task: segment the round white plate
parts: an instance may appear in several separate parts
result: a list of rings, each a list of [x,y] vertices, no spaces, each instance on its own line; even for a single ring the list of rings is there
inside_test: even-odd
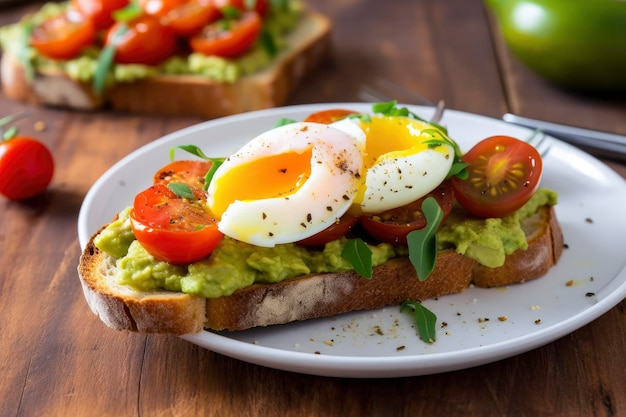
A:
[[[221,354],[260,365],[301,373],[340,377],[399,377],[438,373],[481,365],[525,352],[553,341],[579,328],[600,316],[626,297],[626,257],[623,250],[623,240],[626,235],[626,219],[622,212],[626,196],[626,182],[600,161],[567,144],[554,140],[552,148],[544,160],[543,185],[559,192],[557,214],[563,229],[567,247],[559,263],[545,277],[522,284],[493,289],[472,288],[463,293],[441,297],[423,304],[438,316],[437,341],[427,345],[419,339],[408,315],[401,314],[396,306],[333,317],[232,333],[203,332],[182,336],[186,340]],[[367,112],[372,108],[364,103],[334,103],[277,108],[233,116],[207,122],[170,134],[133,152],[110,168],[93,186],[84,200],[78,219],[79,240],[82,247],[100,226],[110,221],[116,212],[131,204],[136,193],[149,186],[153,173],[168,162],[168,151],[177,144],[196,144],[209,156],[228,156],[253,137],[270,128],[279,119],[285,117],[299,120],[320,109],[342,107]],[[494,119],[447,109],[443,122],[449,129],[449,134],[466,150],[479,140],[491,135],[504,134],[527,139],[531,131]],[[410,107],[423,118],[431,115],[430,108]],[[182,150],[178,158],[187,157]]]

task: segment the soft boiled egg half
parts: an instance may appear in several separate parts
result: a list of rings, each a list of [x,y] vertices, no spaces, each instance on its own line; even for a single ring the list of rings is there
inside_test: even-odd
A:
[[[454,149],[448,143],[435,146],[431,143],[434,131],[439,130],[432,125],[409,117],[393,116],[372,116],[368,121],[357,118],[347,118],[330,125],[355,136],[362,146],[365,174],[354,203],[354,212],[373,214],[402,206],[417,200],[436,188],[447,176],[454,160]]]
[[[218,227],[222,233],[235,239],[259,246],[271,247],[277,244],[294,242],[310,237],[328,227],[349,210],[354,213],[378,213],[407,204],[424,196],[434,189],[446,178],[454,159],[454,149],[449,145],[428,143],[433,137],[434,126],[408,117],[392,116],[373,116],[364,120],[358,118],[344,119],[329,125],[316,123],[298,122],[273,129],[258,136],[228,158],[216,171],[208,189],[208,206],[219,220]]]
[[[258,136],[230,157],[216,170],[208,190],[208,202],[210,210],[219,218],[218,228],[222,233],[235,239],[259,246],[271,247],[277,244],[293,242],[307,238],[327,228],[348,210],[359,189],[363,164],[359,145],[352,135],[324,124],[298,122],[273,129]]]

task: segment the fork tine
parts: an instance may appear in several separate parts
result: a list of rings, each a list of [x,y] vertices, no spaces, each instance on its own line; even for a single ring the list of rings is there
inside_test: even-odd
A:
[[[378,101],[385,102],[393,100],[392,98],[364,84],[360,89],[358,93],[359,98],[364,101]]]
[[[551,142],[546,134],[540,129],[536,129],[533,133],[531,137],[527,139],[527,143],[528,143],[537,149],[537,150],[542,157],[545,157],[548,153],[551,147]]]
[[[419,104],[431,106],[436,106],[432,101],[416,92],[408,89],[387,79],[379,78],[374,81],[380,87],[388,90],[396,95],[401,95],[408,98],[412,102]]]
[[[378,88],[374,88],[366,85],[361,86],[357,96],[364,101],[379,101],[386,102],[398,99],[393,96],[401,95],[408,98],[410,102],[421,105],[435,106],[435,112],[429,121],[432,123],[439,123],[445,110],[445,103],[442,99],[436,105],[426,98],[415,92],[409,90],[404,87],[385,79],[375,79],[375,83]],[[387,94],[387,92],[391,92],[393,94]],[[384,89],[381,91],[380,86]]]

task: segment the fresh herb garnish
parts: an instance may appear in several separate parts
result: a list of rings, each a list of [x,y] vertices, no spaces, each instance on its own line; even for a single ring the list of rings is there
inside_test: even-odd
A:
[[[112,42],[106,45],[101,51],[98,57],[93,82],[93,88],[96,94],[101,94],[104,88],[108,74],[113,64],[117,45],[117,40],[129,29],[127,24],[122,24],[113,35]]]
[[[350,262],[352,266],[357,273],[365,278],[370,279],[372,278],[373,274],[372,251],[362,239],[357,238],[355,239],[349,239],[342,251],[342,257]]]
[[[436,233],[440,225],[443,218],[443,211],[437,202],[433,197],[427,197],[422,204],[422,212],[426,219],[426,224],[424,228],[412,231],[407,236],[407,241],[409,252],[409,258],[417,273],[419,281],[425,281],[434,269],[437,253],[437,246]]]
[[[435,330],[437,317],[434,313],[429,310],[419,301],[408,300],[402,303],[400,307],[400,312],[405,312],[412,315],[414,319],[420,339],[427,343],[433,343],[436,339],[436,334]]]
[[[208,190],[211,181],[214,175],[217,170],[222,164],[224,162],[224,158],[212,158],[208,156],[198,147],[194,145],[180,145],[170,149],[169,157],[172,162],[174,159],[175,150],[178,148],[186,151],[204,160],[212,162],[211,166],[209,170],[205,176],[204,189],[205,191]]]
[[[291,124],[296,123],[297,121],[293,119],[287,118],[281,118],[277,121],[276,121],[272,127],[275,128]]]
[[[175,194],[180,197],[185,198],[191,199],[195,199],[196,197],[191,189],[189,185],[182,183],[177,183],[171,182],[167,184],[167,188],[171,190]]]
[[[431,139],[424,142],[431,147],[435,147],[443,145],[447,145],[453,148],[454,154],[454,159],[447,177],[448,178],[455,176],[461,179],[465,179],[468,177],[468,173],[466,169],[469,164],[461,160],[462,152],[458,144],[445,133],[438,129],[424,129],[421,134],[426,134],[431,136]]]
[[[35,27],[34,22],[27,22],[23,27],[22,35],[20,39],[19,54],[18,58],[24,69],[26,74],[27,80],[33,81],[35,77],[35,69],[28,52],[30,50],[28,47],[30,43],[30,38]]]

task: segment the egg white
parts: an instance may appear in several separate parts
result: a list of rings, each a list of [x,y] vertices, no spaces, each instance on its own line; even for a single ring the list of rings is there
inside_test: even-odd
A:
[[[364,181],[359,192],[359,196],[355,200],[355,210],[364,213],[378,213],[405,205],[424,196],[436,188],[448,175],[454,159],[454,149],[449,145],[445,144],[435,147],[424,146],[425,141],[432,139],[431,135],[421,133],[424,128],[431,129],[435,127],[419,121],[398,116],[390,119],[398,121],[402,128],[398,128],[397,134],[405,135],[412,145],[404,149],[396,149],[379,156],[371,163],[367,162],[369,149],[375,146],[374,141],[386,141],[390,138],[368,135],[364,129],[369,122],[356,119],[344,119],[330,125],[355,137],[360,145],[365,156]]]
[[[218,228],[224,234],[238,240],[259,246],[271,247],[277,244],[293,242],[307,238],[327,228],[347,211],[358,191],[363,163],[359,145],[353,136],[328,125],[298,122],[270,130],[258,136],[226,160],[217,170],[208,189],[208,206],[219,219]],[[310,175],[294,193],[252,200],[235,198],[221,214],[214,209],[224,203],[220,182],[232,169],[259,159],[291,152],[304,152],[309,150],[313,153],[310,162]],[[251,176],[241,180],[262,183],[263,178]]]

